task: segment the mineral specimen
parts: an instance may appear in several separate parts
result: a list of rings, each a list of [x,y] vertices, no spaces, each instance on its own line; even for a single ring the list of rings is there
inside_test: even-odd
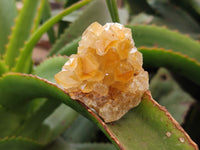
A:
[[[108,23],[103,26],[96,22],[89,26],[83,34],[80,43],[79,41],[78,53],[70,56],[69,59],[63,67],[61,72],[55,75],[56,82],[66,90],[70,94],[71,98],[81,101],[89,107],[94,109],[104,120],[106,122],[111,122],[119,119],[132,108],[136,106],[140,103],[142,95],[149,88],[148,79],[148,74],[142,67],[143,60],[141,53],[137,51],[132,38],[131,30],[118,23]]]

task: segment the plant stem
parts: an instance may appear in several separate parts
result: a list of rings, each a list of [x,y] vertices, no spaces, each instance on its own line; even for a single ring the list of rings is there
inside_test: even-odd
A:
[[[109,11],[113,22],[117,22],[120,23],[120,21],[118,13],[117,1],[115,0],[106,0]]]

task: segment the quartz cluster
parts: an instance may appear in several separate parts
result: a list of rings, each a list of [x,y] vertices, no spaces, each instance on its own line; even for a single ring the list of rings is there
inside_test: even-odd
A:
[[[63,66],[62,71],[55,75],[56,82],[68,92],[72,98],[81,101],[89,107],[94,109],[104,120],[106,122],[111,122],[119,119],[132,108],[138,105],[144,92],[149,88],[148,78],[148,74],[142,67],[143,59],[141,53],[137,51],[132,38],[131,30],[118,23],[108,23],[103,26],[96,22],[94,22],[85,30],[80,41],[77,54],[71,55],[65,65]]]

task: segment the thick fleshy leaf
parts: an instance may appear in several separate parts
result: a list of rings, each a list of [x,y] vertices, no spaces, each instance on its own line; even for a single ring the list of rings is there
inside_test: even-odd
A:
[[[177,32],[172,31],[166,28],[154,26],[143,25],[140,25],[136,26],[127,26],[130,27],[132,30],[133,38],[136,44],[136,47],[139,48],[143,46],[153,48],[151,47],[165,48],[166,50],[171,49],[175,52],[179,52],[189,57],[198,60],[196,61],[200,61],[200,56],[199,58],[200,52],[200,44],[192,39]]]
[[[8,71],[8,67],[6,67],[6,65],[4,61],[0,60],[0,76],[2,76],[2,74],[6,73]]]
[[[42,148],[42,144],[39,143],[30,139],[21,137],[6,137],[2,139],[0,139],[0,149],[5,150],[40,150]]]
[[[188,32],[192,34],[199,33],[200,29],[200,27],[196,21],[192,17],[179,7],[175,7],[173,4],[165,2],[157,1],[152,4],[155,9],[157,10],[160,15],[160,18],[164,19],[163,20],[163,25],[165,25],[169,27],[173,27],[184,33],[186,33]],[[155,22],[153,23],[159,24],[159,19],[154,21],[157,21]],[[174,17],[171,17],[172,16]]]
[[[40,27],[36,32],[34,32],[33,36],[31,36],[27,42],[22,50],[14,68],[12,69],[16,72],[20,72],[27,73],[28,71],[24,67],[24,63],[28,62],[29,60],[29,56],[31,56],[33,48],[43,34],[49,29],[56,23],[60,20],[65,16],[69,14],[75,10],[76,10],[81,7],[89,3],[92,0],[83,0],[67,8],[58,14],[47,21],[41,26]]]
[[[185,11],[178,7],[176,7],[170,3],[158,1],[156,1],[156,2],[152,4],[156,9],[159,14],[160,15],[154,15],[143,13],[141,13],[131,18],[130,24],[136,25],[137,24],[155,24],[159,26],[166,26],[170,29],[177,30],[185,34],[188,34],[194,38],[198,38],[199,34],[200,28],[197,22],[188,14]]]
[[[0,116],[1,120],[0,127],[0,139],[13,134],[16,130],[17,129],[21,126],[23,119],[22,117],[13,112],[9,111],[10,110],[3,108],[1,105],[0,107]]]
[[[163,49],[149,48],[147,48],[143,47],[145,48],[140,48],[140,50],[139,50],[143,55],[144,63],[144,67],[148,67],[155,68],[164,67],[182,76],[183,76],[197,84],[200,85],[200,78],[199,80],[200,72],[200,64],[195,60],[187,57],[187,56],[180,54],[182,53],[177,53],[172,51],[168,51]]]
[[[93,142],[97,133],[97,131],[99,131],[98,127],[96,126],[90,121],[86,118],[80,115],[76,120],[62,135],[63,138],[66,142],[71,143],[86,143]]]
[[[34,72],[34,74],[38,75],[38,76],[48,80],[49,81],[54,82],[55,84],[55,80],[54,78],[55,74],[59,72],[62,68],[62,66],[66,63],[68,59],[67,57],[59,56],[57,57],[53,57],[46,60],[38,66],[36,68]]]
[[[11,28],[14,24],[14,19],[17,15],[17,10],[15,4],[15,0],[1,0],[0,3],[0,21],[1,19],[0,28],[0,55],[4,54],[6,47],[5,47],[8,42],[9,38],[7,37],[9,36],[11,32]]]
[[[153,98],[158,101],[159,104],[165,106],[166,108],[170,113],[176,120],[180,124],[182,124],[185,120],[185,116],[187,113],[191,105],[195,100],[187,93],[181,89],[181,87],[177,84],[175,79],[172,76],[167,69],[163,68],[160,68],[157,73],[151,80],[150,84],[150,88]]]
[[[96,21],[97,21],[102,24],[105,24],[106,22],[110,22],[111,20],[105,1],[100,0],[97,0],[93,1],[79,17],[70,25],[60,37],[53,46],[51,50],[49,55],[53,55],[67,43],[80,36],[87,27],[92,23]],[[93,14],[92,16],[90,15]],[[86,20],[88,21],[85,21]]]
[[[55,100],[60,101],[71,107],[95,123],[108,137],[114,144],[117,148],[122,150],[137,149],[170,149],[171,147],[175,147],[175,149],[181,149],[188,150],[197,149],[196,144],[191,140],[187,134],[165,109],[155,102],[151,97],[150,93],[148,92],[144,94],[144,97],[141,103],[138,107],[131,110],[120,120],[110,124],[106,124],[91,110],[79,101],[71,100],[67,94],[67,93],[60,89],[54,84],[31,75],[13,74],[9,74],[3,76],[0,80],[0,95],[2,99],[0,99],[0,104],[6,108],[14,109],[14,108],[22,106],[21,103],[27,103],[27,100],[40,97],[45,97],[51,100]],[[15,101],[12,100],[14,95]]]
[[[150,93],[147,92],[144,96],[142,101],[140,105],[136,108],[130,111],[120,120],[114,123],[107,125],[108,129],[112,132],[114,138],[116,138],[123,148],[120,148],[126,150],[139,149],[150,149],[154,150],[159,149],[167,150],[172,148],[177,150],[179,149],[181,150],[198,149],[196,145],[191,141],[190,141],[189,137],[183,130],[180,126],[171,116],[164,107],[161,106],[152,99]]]
[[[35,1],[26,0],[24,3],[24,5],[16,20],[15,27],[14,25],[13,31],[11,35],[9,43],[6,50],[5,56],[4,56],[6,64],[11,68],[13,67],[15,63],[15,59],[18,57],[20,50],[24,45],[25,41],[28,40],[29,37],[31,33],[31,29],[32,29],[34,23],[34,19],[36,16],[38,7],[39,7],[40,0],[33,0]]]
[[[190,13],[197,21],[198,22],[199,22],[200,14],[200,2],[197,0],[188,0],[190,1],[186,0],[171,0],[169,1],[177,5],[182,8],[186,11]]]
[[[60,134],[68,127],[72,124],[77,117],[78,116],[77,112],[76,112],[69,107],[63,104],[57,108],[49,117],[44,120],[43,124],[48,126],[50,130],[46,133],[44,134],[48,134],[46,138],[43,138],[41,139],[47,143],[51,142],[53,140]],[[55,82],[54,75],[62,69],[62,67],[68,59],[66,57],[60,56],[58,57],[53,57],[48,59],[42,63],[35,69],[34,74],[35,74],[40,77],[49,80],[47,81]],[[35,133],[34,137],[36,137],[41,138],[37,136]],[[37,133],[40,135],[40,129]],[[38,114],[38,117],[40,117],[40,114]]]
[[[60,138],[56,140],[55,143],[51,144],[44,149],[47,150],[116,150],[116,149],[112,144],[106,143],[76,143],[72,144],[74,143],[69,143]]]
[[[50,18],[51,18],[51,8],[49,2],[46,0],[44,6],[42,17],[42,21],[44,21],[44,22]],[[53,28],[54,27],[50,28],[47,32],[49,40],[51,43],[54,43],[56,38],[55,33]]]

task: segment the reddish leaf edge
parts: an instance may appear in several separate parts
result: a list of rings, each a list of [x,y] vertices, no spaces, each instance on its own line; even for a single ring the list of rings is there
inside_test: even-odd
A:
[[[167,110],[164,106],[162,106],[155,101],[152,97],[151,93],[149,90],[145,92],[142,98],[143,100],[147,100],[151,102],[153,105],[154,106],[158,108],[159,108],[160,111],[164,112],[167,117],[173,124],[175,128],[182,132],[188,141],[191,146],[194,147],[195,150],[199,150],[198,146],[197,145],[190,137],[180,125],[172,116]]]
[[[77,101],[84,109],[87,114],[82,113],[82,115],[86,117],[98,126],[107,136],[116,147],[120,150],[126,150],[120,142],[114,135],[105,122],[93,111],[83,103],[81,101],[70,99],[73,101]],[[197,145],[184,130],[179,124],[164,107],[160,105],[153,99],[150,91],[149,90],[145,92],[144,93],[142,99],[148,101],[152,103],[154,107],[158,107],[160,111],[164,112],[164,113],[168,118],[177,130],[178,130],[183,133],[183,134],[188,141],[191,146],[194,147],[195,150],[199,150],[198,146]],[[51,82],[43,78],[39,77],[35,75],[30,74],[18,73],[9,72],[9,73],[4,74],[0,79],[2,79],[5,77],[3,76],[12,75],[18,75],[24,77],[28,77],[37,79],[42,81],[51,86],[55,87],[59,89],[65,94],[69,96],[69,94],[63,89],[54,83]]]

